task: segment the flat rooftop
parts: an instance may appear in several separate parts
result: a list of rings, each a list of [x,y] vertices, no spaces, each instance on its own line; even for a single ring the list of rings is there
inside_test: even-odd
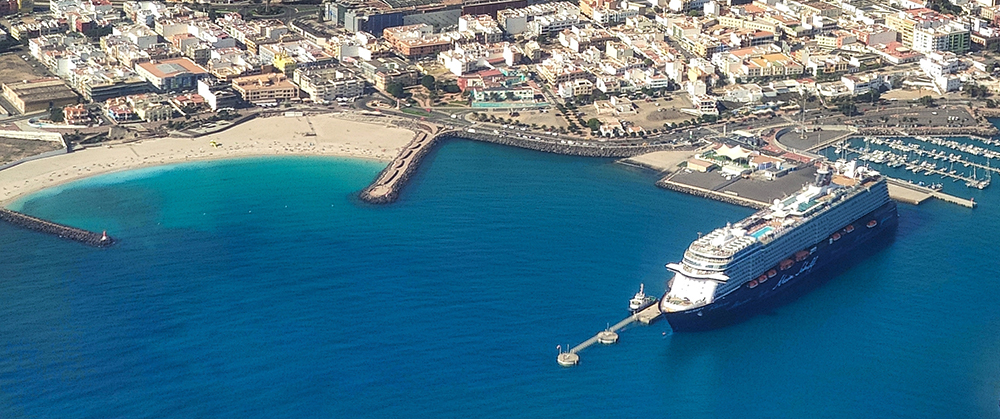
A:
[[[75,93],[60,79],[55,79],[47,78],[33,80],[26,82],[17,82],[6,84],[7,88],[14,92],[20,99],[27,103],[47,102],[58,99],[73,98],[77,97]]]
[[[177,75],[186,73],[195,74],[207,74],[207,70],[186,58],[176,58],[170,59],[140,63],[138,66],[158,78],[163,78],[172,77]]]

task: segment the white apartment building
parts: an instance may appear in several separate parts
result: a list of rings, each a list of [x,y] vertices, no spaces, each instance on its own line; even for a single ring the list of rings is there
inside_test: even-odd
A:
[[[923,28],[921,27],[915,27],[913,33],[913,45],[912,49],[918,52],[925,53],[937,51],[948,51],[960,53],[970,50],[971,38],[970,30],[965,25],[954,22],[951,22],[940,26]]]

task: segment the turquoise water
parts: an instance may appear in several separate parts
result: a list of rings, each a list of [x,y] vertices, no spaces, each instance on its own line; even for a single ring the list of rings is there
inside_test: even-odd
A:
[[[773,228],[769,226],[765,226],[765,227],[758,230],[749,234],[753,237],[758,239],[769,233],[774,230],[773,229]]]
[[[108,231],[122,241],[111,249],[99,250],[0,224],[0,418],[216,417],[323,418],[335,417],[532,418],[666,417],[685,418],[997,417],[1000,394],[1000,285],[994,247],[1000,203],[995,190],[973,191],[982,206],[974,211],[935,201],[917,207],[900,205],[900,228],[895,242],[799,300],[744,323],[714,332],[672,335],[666,323],[627,328],[618,345],[585,349],[579,367],[564,369],[555,364],[556,345],[574,345],[626,316],[627,302],[642,281],[651,294],[662,293],[667,274],[662,264],[677,260],[696,235],[750,214],[746,209],[654,188],[654,176],[603,160],[565,157],[456,140],[435,151],[397,204],[378,208],[358,202],[355,194],[381,170],[377,162],[315,158],[254,159],[181,165],[101,176],[48,191],[20,203],[24,212],[85,228]]]

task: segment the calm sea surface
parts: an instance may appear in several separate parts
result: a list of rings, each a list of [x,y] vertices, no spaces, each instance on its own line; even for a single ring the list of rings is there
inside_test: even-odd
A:
[[[919,207],[900,205],[900,228],[893,243],[797,301],[733,327],[706,333],[673,335],[665,322],[625,329],[619,345],[586,349],[579,367],[564,369],[555,364],[556,345],[574,345],[626,316],[627,301],[642,281],[653,294],[660,295],[669,276],[662,264],[677,260],[696,235],[750,214],[747,209],[657,189],[652,175],[602,160],[565,157],[463,141],[451,141],[433,153],[398,203],[380,208],[361,203],[355,196],[382,168],[379,163],[350,159],[276,158],[187,164],[100,176],[40,193],[14,206],[30,214],[115,235],[121,244],[101,251],[0,223],[0,417],[7,418],[283,418],[498,417],[845,418],[927,417],[976,418],[1000,416],[1000,265],[997,248],[1000,233],[998,185],[984,191],[960,191],[982,203],[975,211],[933,200]]]

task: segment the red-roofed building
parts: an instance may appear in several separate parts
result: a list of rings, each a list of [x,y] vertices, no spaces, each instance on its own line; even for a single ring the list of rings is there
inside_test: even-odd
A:
[[[205,103],[205,99],[201,95],[193,93],[184,94],[174,97],[172,100],[177,106],[183,108],[187,106],[203,106]]]
[[[459,87],[463,92],[471,88],[482,88],[491,85],[495,85],[503,82],[506,78],[500,70],[494,69],[490,69],[462,76],[458,78],[457,83]]]
[[[919,61],[924,55],[904,46],[902,43],[894,41],[884,45],[878,45],[873,48],[874,52],[880,56],[887,62],[896,65]]]
[[[65,122],[72,125],[81,125],[90,122],[90,115],[86,106],[82,104],[73,105],[64,107],[63,112]]]

